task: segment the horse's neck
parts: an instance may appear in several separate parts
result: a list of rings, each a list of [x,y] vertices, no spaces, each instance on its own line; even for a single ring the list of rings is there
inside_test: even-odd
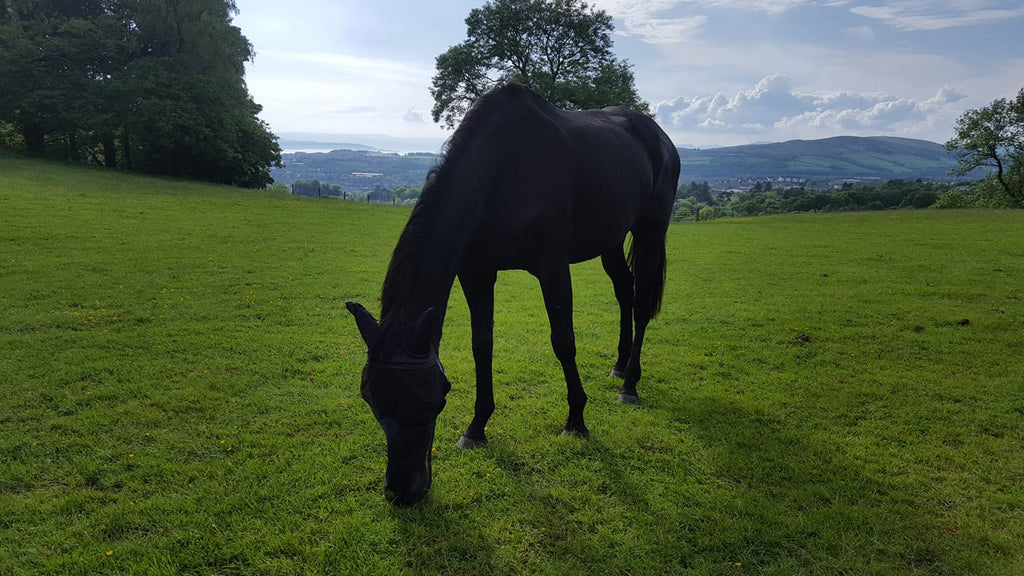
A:
[[[412,321],[431,306],[443,319],[454,280],[463,254],[480,221],[484,198],[475,187],[461,185],[460,178],[450,177],[447,184],[427,191],[414,211],[395,248],[385,284],[382,315],[393,312]]]

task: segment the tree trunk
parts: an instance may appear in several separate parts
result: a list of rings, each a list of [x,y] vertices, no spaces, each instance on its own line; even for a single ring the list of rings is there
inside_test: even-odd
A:
[[[125,168],[130,171],[134,169],[130,139],[127,129],[123,129],[121,133],[121,143],[125,164]]]
[[[80,152],[78,143],[77,134],[75,131],[70,131],[67,136],[67,141],[66,160],[77,163],[80,163],[81,160],[79,152]]]
[[[104,165],[109,168],[117,168],[117,159],[115,139],[113,133],[104,132],[101,137],[103,149]]]
[[[26,145],[26,149],[29,153],[39,155],[45,154],[45,135],[42,129],[34,125],[24,125],[22,128],[22,134]]]

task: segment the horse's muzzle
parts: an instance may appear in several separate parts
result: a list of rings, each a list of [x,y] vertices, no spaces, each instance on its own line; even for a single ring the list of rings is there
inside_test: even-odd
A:
[[[429,451],[421,468],[419,465],[412,468],[403,467],[401,472],[394,471],[390,465],[385,477],[385,496],[388,501],[397,506],[406,506],[414,504],[422,500],[429,491],[431,484],[431,458]]]

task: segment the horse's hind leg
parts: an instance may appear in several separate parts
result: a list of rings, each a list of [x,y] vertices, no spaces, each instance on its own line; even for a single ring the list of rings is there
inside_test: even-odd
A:
[[[605,271],[613,283],[614,293],[620,309],[620,317],[619,336],[616,361],[611,372],[612,376],[623,378],[632,347],[633,309],[633,274],[628,267],[621,243],[614,248],[601,256],[601,261]]]
[[[666,225],[633,230],[633,243],[630,256],[635,283],[633,311],[635,327],[632,344],[625,372],[624,381],[618,397],[619,402],[625,404],[639,404],[637,384],[641,377],[641,355],[646,328],[650,320],[658,313],[664,284],[665,264],[665,233]]]

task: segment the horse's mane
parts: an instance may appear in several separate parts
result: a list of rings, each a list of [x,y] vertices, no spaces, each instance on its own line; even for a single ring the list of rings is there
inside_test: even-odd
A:
[[[381,314],[382,318],[394,310],[401,308],[399,299],[411,293],[411,289],[415,289],[416,275],[419,268],[421,251],[432,227],[438,220],[437,207],[457,159],[463,157],[483,124],[496,113],[500,113],[501,104],[496,102],[510,91],[524,91],[532,93],[529,88],[514,82],[507,82],[489,91],[476,100],[467,112],[454,133],[445,143],[438,163],[428,171],[421,194],[393,251],[382,289],[381,304]],[[420,314],[423,310],[410,310],[408,314]],[[406,318],[410,321],[416,318]]]

